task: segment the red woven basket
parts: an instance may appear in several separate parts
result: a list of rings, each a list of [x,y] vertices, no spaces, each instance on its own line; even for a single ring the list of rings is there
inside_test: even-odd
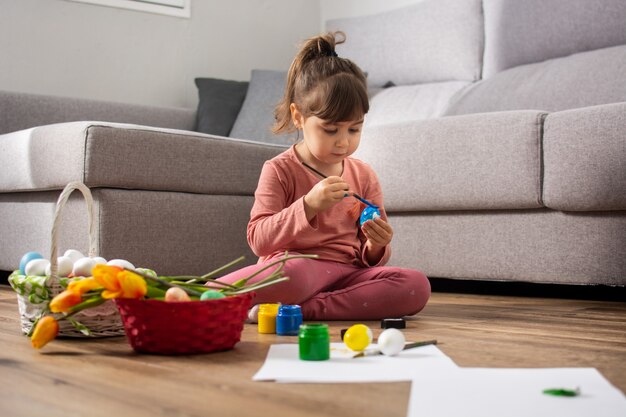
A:
[[[127,337],[133,349],[138,352],[171,355],[205,353],[230,349],[240,340],[244,324],[253,295],[247,292],[241,295],[205,301],[167,302],[155,300],[115,299],[122,319]]]

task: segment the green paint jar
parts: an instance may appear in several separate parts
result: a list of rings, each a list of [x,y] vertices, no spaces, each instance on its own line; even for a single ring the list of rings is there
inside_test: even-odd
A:
[[[330,357],[330,342],[328,325],[316,323],[314,324],[304,324],[300,326],[298,335],[299,343],[299,356],[301,360],[316,361],[328,360]]]

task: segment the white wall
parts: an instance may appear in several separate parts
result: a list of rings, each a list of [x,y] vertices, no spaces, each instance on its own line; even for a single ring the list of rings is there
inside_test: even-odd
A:
[[[320,16],[321,28],[325,29],[325,22],[332,19],[353,17],[374,14],[403,7],[424,0],[334,0],[320,0]]]
[[[60,0],[0,0],[0,89],[14,91],[88,98],[151,105],[196,108],[197,94],[193,79],[204,76],[240,80],[248,80],[251,68],[287,69],[295,53],[298,42],[320,31],[320,1],[301,0],[192,0],[191,19],[187,19]]]
[[[192,0],[191,19],[187,19],[61,0],[0,0],[0,89],[4,90],[96,99],[151,105],[196,108],[197,94],[193,79],[197,77],[211,77],[248,81],[251,69],[287,69],[300,41],[324,30],[324,22],[329,19],[371,14],[404,6],[421,0]]]

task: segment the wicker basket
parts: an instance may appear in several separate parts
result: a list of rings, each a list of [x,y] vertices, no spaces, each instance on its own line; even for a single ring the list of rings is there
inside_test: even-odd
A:
[[[16,270],[9,278],[10,283],[17,293],[18,303],[22,330],[25,334],[29,334],[35,322],[42,314],[48,312],[48,304],[53,297],[64,290],[58,277],[57,252],[58,228],[62,211],[72,192],[78,189],[85,198],[89,216],[89,256],[96,256],[95,245],[96,247],[93,199],[89,188],[80,182],[72,182],[65,187],[58,199],[54,216],[51,237],[51,249],[50,253],[51,271],[51,277],[27,276],[21,275]],[[97,307],[84,310],[72,316],[73,321],[77,322],[89,329],[89,335],[79,329],[68,320],[59,320],[59,336],[72,337],[100,337],[124,335],[124,330],[118,310],[112,301],[108,301]]]
[[[202,301],[168,302],[156,300],[119,299],[115,300],[121,314],[130,344],[136,352],[173,355],[205,353],[230,349],[240,340],[245,321],[253,296],[252,292],[245,294],[218,299]]]

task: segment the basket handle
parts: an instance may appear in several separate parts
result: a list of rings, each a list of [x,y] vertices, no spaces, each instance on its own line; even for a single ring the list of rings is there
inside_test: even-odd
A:
[[[58,198],[53,221],[51,239],[50,264],[51,264],[51,278],[57,278],[58,268],[57,251],[58,235],[58,231],[60,223],[61,213],[71,194],[75,190],[80,190],[86,201],[88,213],[89,237],[89,251],[88,256],[92,257],[96,255],[96,244],[93,199],[89,188],[79,181],[68,183]]]

